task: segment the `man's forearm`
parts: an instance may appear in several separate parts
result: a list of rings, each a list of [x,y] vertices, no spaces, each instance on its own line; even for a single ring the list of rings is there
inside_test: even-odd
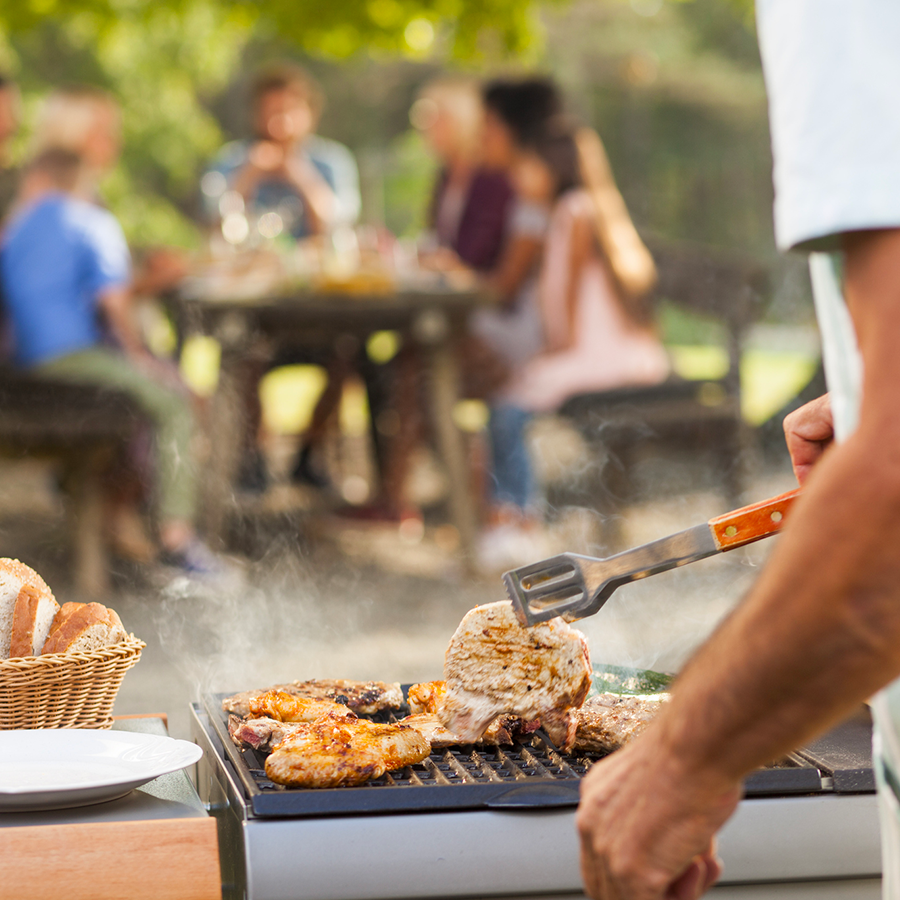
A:
[[[900,672],[900,552],[900,491],[873,476],[874,460],[861,458],[857,441],[832,450],[819,467],[756,587],[695,658],[675,685],[673,704],[659,723],[662,737],[690,769],[728,782],[792,749],[845,714]]]
[[[687,668],[675,686],[673,704],[659,722],[657,738],[676,750],[684,766],[727,782],[794,747],[833,722],[900,673],[900,416],[894,386],[900,383],[900,362],[894,337],[900,331],[900,231],[854,237],[847,255],[847,289],[865,362],[864,396],[858,430],[847,442],[826,452],[807,481],[805,491],[756,587]]]

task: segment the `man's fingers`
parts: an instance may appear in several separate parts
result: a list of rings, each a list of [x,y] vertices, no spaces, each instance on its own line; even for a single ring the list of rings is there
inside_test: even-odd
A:
[[[804,482],[811,469],[833,440],[833,420],[829,396],[827,394],[803,406],[786,416],[783,424],[786,442],[795,474],[800,484]]]
[[[703,891],[703,887],[706,882],[706,865],[702,857],[698,857],[691,862],[688,867],[670,886],[665,896],[665,900],[698,900]]]
[[[703,857],[706,863],[707,869],[707,879],[702,892],[704,893],[708,890],[718,881],[722,874],[723,870],[723,864],[717,853],[717,838],[713,837],[709,847]]]

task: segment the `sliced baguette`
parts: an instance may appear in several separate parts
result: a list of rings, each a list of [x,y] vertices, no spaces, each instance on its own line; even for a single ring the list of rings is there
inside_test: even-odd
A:
[[[29,586],[44,602],[39,602],[35,610],[35,616],[40,618],[40,628],[44,627],[45,619],[50,612],[54,613],[58,607],[51,591],[40,575],[28,566],[17,560],[6,558],[0,558],[0,659],[10,658],[14,626],[16,622],[16,608],[23,588]],[[23,598],[19,614],[20,619],[17,631],[16,650],[24,649],[26,639],[20,633],[21,629],[27,631],[29,627],[28,616],[32,602],[29,593]],[[32,649],[23,655],[29,655],[33,652],[37,621],[32,626]]]
[[[74,604],[66,611],[67,603],[60,611],[43,646],[42,654],[90,652],[118,642],[126,638],[127,634],[115,612],[98,603]]]
[[[54,619],[60,607],[52,595],[41,593],[33,585],[24,585],[20,591],[15,604],[9,654],[10,658],[14,658],[39,655],[45,642]]]

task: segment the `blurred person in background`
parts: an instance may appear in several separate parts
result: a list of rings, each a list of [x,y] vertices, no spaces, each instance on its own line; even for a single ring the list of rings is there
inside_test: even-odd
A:
[[[425,84],[409,114],[439,166],[429,210],[430,232],[421,256],[424,267],[449,270],[464,266],[480,275],[480,285],[493,302],[470,316],[469,331],[456,342],[462,380],[461,391],[465,397],[488,399],[506,380],[515,364],[537,352],[541,347],[540,324],[533,297],[546,220],[546,210],[515,194],[510,179],[513,142],[503,124],[489,129],[482,90],[475,81],[459,77],[444,77]],[[371,506],[346,512],[353,517],[402,522],[421,513],[408,507],[403,494],[412,451],[425,430],[424,411],[427,403],[421,392],[423,366],[415,347],[405,346],[392,362],[390,406],[397,412],[398,431],[388,439],[378,497]],[[521,87],[521,112],[515,126],[528,130],[559,103],[553,85],[534,82]],[[505,92],[499,83],[489,90]]]
[[[504,169],[485,165],[481,152],[483,109],[479,83],[464,77],[440,77],[424,85],[410,111],[410,121],[420,133],[439,167],[428,212],[429,231],[422,243],[420,257],[424,268],[451,270],[466,266],[488,280],[500,264],[508,245],[510,217],[515,201],[512,186]],[[425,410],[427,401],[422,392],[423,364],[415,347],[406,345],[391,362],[388,373],[387,406],[395,412],[396,430],[386,437],[378,496],[370,506],[344,512],[355,518],[401,522],[422,515],[406,503],[404,490],[413,450],[426,431]],[[499,384],[506,376],[506,368],[488,348],[481,348],[478,378]],[[467,384],[464,393],[482,397],[488,388],[484,385]],[[460,348],[467,359],[474,355],[472,346]],[[464,372],[473,375],[472,366],[463,366]],[[510,294],[516,291],[510,278]],[[539,247],[528,248],[535,254]]]
[[[510,214],[514,201],[513,188],[504,169],[488,167],[482,158],[481,147],[483,109],[478,82],[462,78],[439,78],[423,86],[410,112],[411,122],[420,132],[440,167],[434,188],[428,219],[433,242],[444,251],[443,260],[447,265],[462,264],[482,274],[490,274],[497,266],[506,242]],[[434,263],[441,263],[441,255],[435,253]]]
[[[556,411],[572,395],[630,386],[655,384],[665,379],[670,371],[669,358],[653,327],[650,311],[642,299],[655,283],[655,264],[633,227],[623,204],[619,205],[622,222],[610,229],[610,212],[601,196],[605,191],[616,191],[599,135],[587,128],[577,129],[562,117],[549,123],[545,134],[523,155],[516,172],[517,182],[530,181],[529,193],[550,196],[552,207],[540,273],[538,291],[546,350],[518,369],[501,392],[503,401],[532,413]],[[611,239],[611,231],[630,230],[631,238]],[[621,257],[628,253],[640,260],[636,267]]]
[[[29,158],[36,159],[51,150],[65,150],[80,159],[74,193],[84,200],[99,206],[103,205],[100,192],[101,183],[118,161],[121,149],[121,115],[117,102],[108,92],[92,86],[74,85],[54,90],[46,97],[39,110],[29,142]],[[105,477],[105,527],[110,547],[117,555],[144,563],[156,560],[157,547],[147,531],[139,508],[147,502],[152,478],[152,435],[139,428],[135,437],[116,457]],[[174,287],[187,271],[183,254],[171,248],[155,248],[142,254],[139,266],[135,266],[128,260],[131,298],[144,302]]]
[[[28,155],[32,160],[48,149],[64,149],[78,156],[82,160],[75,192],[83,198],[102,206],[100,184],[119,160],[121,149],[121,114],[116,100],[104,90],[90,86],[71,86],[54,90],[44,101],[39,110],[29,144]],[[142,254],[142,266],[133,275],[132,287],[136,295],[148,296],[170,290],[185,275],[186,267],[183,256],[179,251],[168,248],[159,248]]]
[[[481,564],[490,570],[523,563],[541,553],[537,494],[525,433],[533,414],[553,412],[574,394],[661,382],[670,372],[669,359],[655,332],[642,299],[655,283],[655,266],[636,232],[615,184],[599,137],[591,129],[578,129],[558,111],[530,130],[520,130],[512,152],[511,171],[516,191],[537,207],[545,209],[548,221],[536,293],[543,348],[513,367],[509,380],[492,396],[491,435],[498,500],[506,505],[505,514],[483,537],[480,548]],[[506,106],[499,104],[501,117]]]
[[[0,73],[0,232],[4,228],[18,192],[20,174],[18,166],[14,163],[11,145],[18,131],[21,118],[21,97],[17,84],[7,76]],[[0,363],[8,363],[12,354],[12,340],[6,315],[0,302]]]
[[[360,210],[359,176],[355,160],[346,146],[315,134],[324,101],[320,89],[308,73],[293,64],[274,64],[257,73],[250,86],[251,138],[231,142],[223,147],[207,172],[222,175],[222,181],[205,179],[204,198],[213,219],[219,215],[218,203],[225,190],[235,191],[243,198],[247,212],[254,217],[273,210],[281,216],[286,228],[296,238],[328,233],[339,225],[356,223]]]
[[[300,66],[279,63],[262,69],[251,82],[250,99],[252,138],[231,142],[222,149],[201,182],[209,216],[216,222],[231,192],[240,195],[252,228],[260,216],[272,212],[280,218],[283,228],[297,240],[321,235],[325,240],[336,228],[352,226],[358,218],[361,206],[358,170],[352,154],[344,145],[315,134],[325,98],[314,81]],[[318,400],[291,473],[291,481],[319,488],[331,487],[323,466],[314,458],[340,401],[343,387],[359,348],[354,341],[342,341],[333,348],[287,347],[265,366],[257,365],[248,380],[248,394],[245,400],[247,427],[239,483],[244,490],[263,492],[269,483],[260,443],[263,437],[258,382],[267,371],[287,365],[308,364],[324,366],[328,377],[324,391]]]
[[[130,256],[123,232],[114,216],[95,202],[93,188],[99,175],[98,156],[88,162],[67,148],[51,146],[43,148],[26,168],[16,210],[3,236],[0,258],[4,303],[11,323],[15,364],[40,376],[71,382],[109,387],[129,395],[153,423],[155,434],[160,561],[190,575],[217,577],[226,573],[225,565],[198,539],[193,524],[196,511],[196,472],[190,456],[193,418],[189,396],[173,366],[149,353],[135,324]],[[85,90],[79,93],[80,100],[92,93],[97,110],[101,108],[110,132],[95,140],[107,165],[115,163],[118,145],[116,104],[107,94]],[[54,106],[64,117],[66,108],[54,94]],[[85,108],[76,102],[76,122]]]

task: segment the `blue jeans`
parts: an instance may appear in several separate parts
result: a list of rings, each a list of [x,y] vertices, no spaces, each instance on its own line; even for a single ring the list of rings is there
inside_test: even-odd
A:
[[[510,504],[524,510],[532,506],[535,500],[535,482],[525,437],[525,431],[532,415],[523,409],[508,405],[491,406],[489,425],[489,430],[492,452],[492,474],[493,500],[499,504]]]

